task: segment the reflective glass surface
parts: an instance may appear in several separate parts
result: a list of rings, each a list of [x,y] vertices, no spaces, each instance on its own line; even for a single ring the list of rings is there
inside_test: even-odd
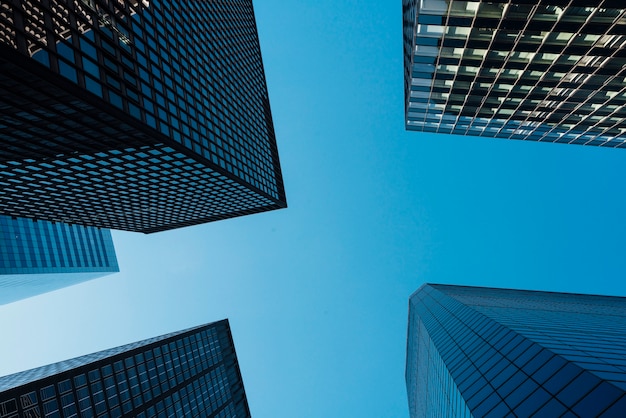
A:
[[[105,416],[114,417],[129,416],[146,418],[151,417],[250,417],[249,411],[228,322],[224,320],[218,322],[161,336],[0,378],[0,417],[88,417]]]
[[[626,41],[626,10],[618,5],[601,5],[597,2],[586,2],[583,7],[558,0],[542,2],[523,2],[489,1],[403,0],[403,25],[406,126],[409,130],[626,148],[626,129],[624,125],[626,96],[623,46]]]
[[[444,416],[547,416],[620,416],[626,402],[625,334],[626,328],[626,298],[437,285],[423,285],[410,299],[406,378],[411,417]],[[449,402],[433,401],[433,399],[457,399],[466,409],[450,410]],[[441,385],[432,376],[449,374],[452,383]],[[443,392],[433,396],[432,390]]]
[[[109,230],[50,222],[4,216],[0,215],[0,304],[3,304],[109,274],[119,271],[111,234]]]

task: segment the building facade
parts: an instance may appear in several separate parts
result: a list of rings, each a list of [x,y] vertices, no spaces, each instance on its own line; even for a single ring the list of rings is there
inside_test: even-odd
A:
[[[425,284],[410,297],[406,368],[406,380],[411,418],[441,416],[450,417],[552,417],[569,416],[592,417],[623,417],[626,410],[626,298],[586,295]]]
[[[287,207],[253,9],[251,0],[218,0],[209,2],[162,0],[7,0],[0,5],[0,214],[147,233]]]
[[[187,417],[196,416],[222,418],[233,417],[251,417],[249,410],[228,321],[224,320],[217,322],[157,337],[0,378],[0,417],[85,417],[106,416],[113,417],[130,416],[139,418],[158,417]]]
[[[485,1],[403,0],[403,26],[406,129],[418,131],[624,148],[626,144],[626,88],[626,53],[623,46],[626,41],[626,9],[616,3],[598,0],[568,2],[559,0],[537,1]]]
[[[14,218],[0,215],[0,305],[114,273],[119,270],[110,230],[19,218]]]

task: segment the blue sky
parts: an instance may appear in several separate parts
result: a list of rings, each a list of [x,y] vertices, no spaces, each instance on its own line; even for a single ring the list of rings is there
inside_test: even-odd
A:
[[[408,417],[404,378],[408,296],[424,282],[461,284],[617,295],[626,295],[624,244],[626,239],[626,197],[622,186],[626,173],[626,151],[586,147],[404,132],[401,9],[400,1],[261,1],[254,3],[289,206],[283,210],[150,235],[114,231],[121,273],[1,307],[0,374],[6,374],[227,317],[230,319],[252,415],[258,418]]]

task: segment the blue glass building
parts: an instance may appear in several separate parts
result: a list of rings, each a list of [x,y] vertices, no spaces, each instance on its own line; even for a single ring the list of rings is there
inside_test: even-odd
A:
[[[403,0],[404,84],[406,129],[415,131],[626,148],[626,92],[623,87],[626,74],[626,9],[618,2],[544,0],[504,1]]]
[[[411,417],[543,417],[623,417],[626,410],[626,298],[587,295],[425,284],[410,297],[406,368],[406,381]]]
[[[139,418],[168,417],[246,418],[251,416],[244,389],[228,320],[213,323],[172,333],[30,370],[0,378],[0,418],[33,417],[109,417],[114,418],[123,416]]]
[[[4,216],[0,215],[0,305],[114,273],[119,271],[111,234],[109,230],[50,222]]]
[[[178,0],[8,0],[0,8],[0,212],[5,215],[148,233],[287,207],[254,14],[251,0],[182,1]]]

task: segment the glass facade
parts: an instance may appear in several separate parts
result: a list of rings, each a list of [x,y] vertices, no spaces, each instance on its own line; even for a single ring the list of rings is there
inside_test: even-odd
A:
[[[253,8],[251,0],[222,0],[207,2],[163,0],[53,0],[44,3],[33,0],[11,0],[0,5],[0,193],[0,214],[135,231],[152,232],[285,207],[286,203]]]
[[[153,338],[0,378],[0,418],[29,417],[113,417],[130,416],[139,418],[158,417],[212,417],[219,418],[251,416],[247,402],[228,321],[224,320],[217,322]]]
[[[119,271],[110,230],[19,218],[14,218],[0,215],[0,304],[5,304],[24,298],[47,292]]]
[[[418,131],[626,148],[625,103],[626,57],[623,46],[626,41],[626,9],[620,5],[591,1],[564,2],[559,0],[511,2],[496,1],[403,0],[403,27],[406,128]]]
[[[427,284],[416,291],[409,300],[409,320],[407,350],[406,380],[411,417],[449,416],[460,417],[554,417],[558,416],[605,417],[621,417],[626,409],[626,298]]]

